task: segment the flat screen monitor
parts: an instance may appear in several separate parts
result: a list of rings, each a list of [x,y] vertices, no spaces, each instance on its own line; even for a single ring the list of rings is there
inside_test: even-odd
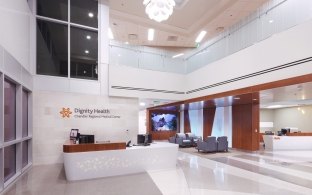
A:
[[[89,143],[94,143],[94,135],[92,135],[80,134],[79,138],[79,142],[80,144]]]
[[[138,134],[137,137],[137,143],[140,144],[148,143],[152,143],[152,138],[151,134]]]
[[[70,136],[70,140],[76,140],[77,139],[79,134],[79,130],[77,129],[71,129]]]
[[[160,113],[156,112],[158,113],[151,113],[151,123],[152,131],[176,131],[178,127],[178,115],[176,112],[175,114],[171,113]]]
[[[281,131],[282,135],[287,135],[285,134],[290,133],[290,128],[282,128]]]

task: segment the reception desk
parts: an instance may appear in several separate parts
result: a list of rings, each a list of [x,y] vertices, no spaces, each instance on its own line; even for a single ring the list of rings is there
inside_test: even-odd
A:
[[[263,139],[265,144],[265,149],[268,150],[312,150],[312,136],[283,136],[267,135],[263,135]]]
[[[159,170],[175,168],[177,159],[178,145],[164,142],[156,142],[158,143],[153,143],[149,146],[134,146],[126,149],[108,150],[97,151],[77,152],[64,152],[64,166],[67,180],[71,181],[89,179],[112,176],[130,174],[154,170]]]

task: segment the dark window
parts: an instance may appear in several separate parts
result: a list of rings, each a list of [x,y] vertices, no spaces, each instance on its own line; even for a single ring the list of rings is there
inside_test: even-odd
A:
[[[28,135],[28,93],[27,91],[23,89],[22,94],[22,137],[27,137]]]
[[[43,16],[56,19],[67,21],[68,19],[68,0],[37,0],[37,15]]]
[[[16,85],[6,79],[5,78],[4,85],[4,140],[5,142],[10,141],[16,139]]]
[[[68,77],[68,28],[66,25],[60,24],[39,20],[37,20],[37,74]]]
[[[72,0],[70,4],[71,7],[69,8],[71,9],[70,14],[70,22],[88,26],[90,26],[96,28],[98,27],[98,1],[96,0]]]
[[[23,141],[22,144],[22,167],[24,168],[28,163],[28,145],[29,141]]]
[[[16,145],[10,145],[12,146],[5,147],[4,150],[4,182],[5,182],[9,179],[16,174]]]
[[[98,33],[93,31],[81,29],[75,27],[71,27],[70,38],[71,36],[71,49],[70,47],[71,54],[70,59],[71,57],[71,77],[73,78],[92,79],[97,80],[98,76],[97,71],[98,47]]]

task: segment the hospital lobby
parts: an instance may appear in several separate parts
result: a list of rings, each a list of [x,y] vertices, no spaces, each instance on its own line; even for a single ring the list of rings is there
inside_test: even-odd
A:
[[[312,6],[312,0],[55,0],[0,0],[0,7],[0,195],[40,195],[44,194],[75,195],[93,194],[97,195],[245,195],[249,194],[282,195],[312,194]]]

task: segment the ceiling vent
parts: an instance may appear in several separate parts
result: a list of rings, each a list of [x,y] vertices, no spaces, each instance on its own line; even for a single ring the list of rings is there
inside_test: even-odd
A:
[[[138,35],[136,34],[128,34],[128,39],[131,40],[137,40],[138,39]]]
[[[168,36],[167,39],[167,41],[177,41],[178,40],[178,36]]]

